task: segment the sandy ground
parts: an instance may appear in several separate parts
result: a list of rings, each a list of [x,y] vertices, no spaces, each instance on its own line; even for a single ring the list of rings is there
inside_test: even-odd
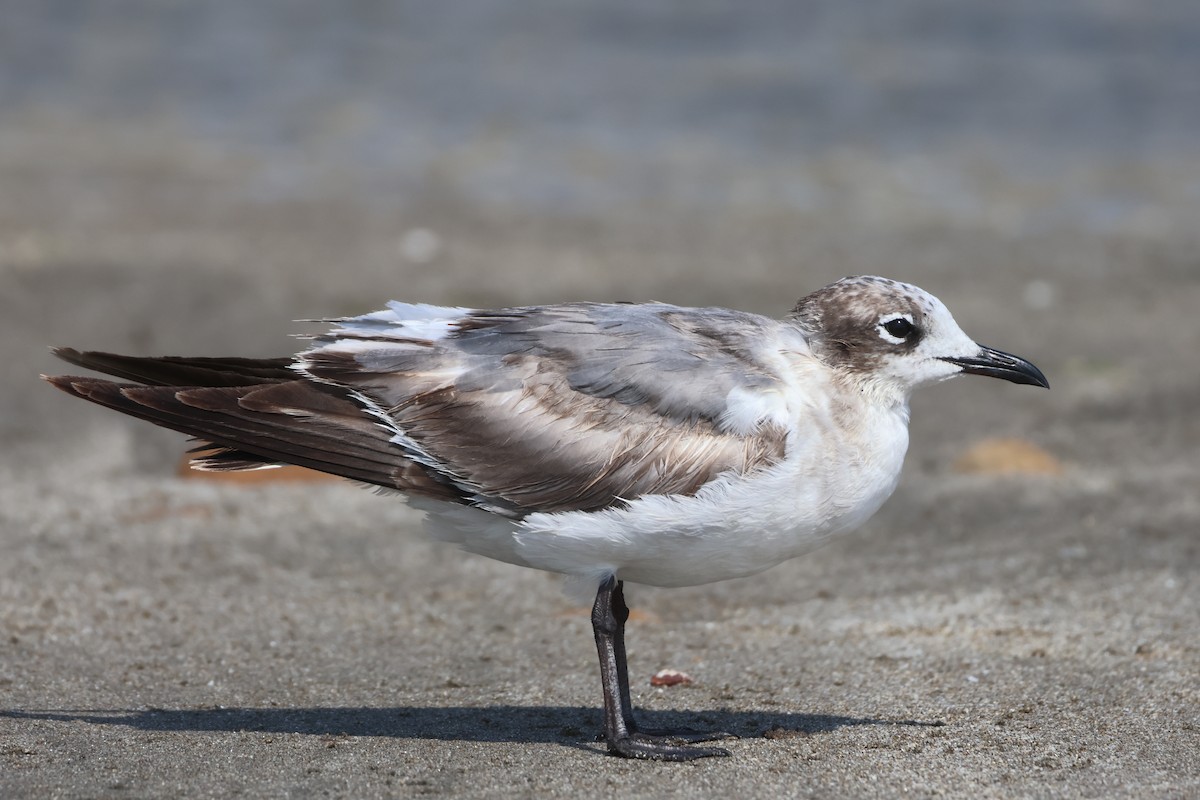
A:
[[[238,275],[202,268],[155,272],[149,264],[85,265],[67,258],[5,269],[1,327],[9,400],[0,497],[0,698],[0,788],[5,796],[454,795],[472,796],[573,795],[596,787],[629,796],[685,796],[734,790],[809,795],[1106,796],[1181,797],[1200,791],[1200,585],[1197,330],[1190,322],[1200,301],[1195,249],[1127,239],[1016,242],[989,232],[892,235],[885,262],[872,247],[848,264],[798,271],[784,253],[763,248],[773,290],[744,305],[775,312],[831,274],[866,268],[919,281],[940,294],[977,338],[1034,358],[1052,379],[1051,393],[977,379],[933,387],[914,398],[913,448],[898,494],[866,528],[813,555],[754,579],[677,591],[634,590],[631,658],[638,702],[653,721],[713,725],[741,734],[732,759],[679,766],[620,762],[592,741],[599,724],[598,684],[587,616],[563,594],[556,578],[482,560],[427,542],[404,504],[341,484],[230,487],[172,477],[179,439],[76,403],[37,382],[35,373],[57,369],[42,345],[50,341],[146,352],[260,352],[277,345],[321,288],[320,259],[289,263],[289,289],[268,269]],[[689,236],[683,254],[648,248],[647,260],[687,257],[699,280],[675,293],[609,241],[644,235],[637,228],[579,232],[580,247],[611,267],[593,276],[598,293],[715,302],[748,291],[707,254],[717,237]],[[1062,474],[962,474],[954,463],[981,438],[1014,436],[1048,452]],[[474,270],[472,252],[490,251],[489,269],[523,275],[562,256],[535,238],[521,259],[464,233],[460,278]],[[650,689],[648,676],[664,666],[688,671],[696,681],[687,688]],[[941,262],[1007,262],[1008,268],[964,275],[924,263],[932,248]],[[1055,297],[1049,309],[1025,303],[1033,273]],[[1078,279],[1069,265],[1078,258],[1099,278]],[[297,251],[318,237],[296,224]],[[1055,258],[1069,263],[1057,273],[1040,269]],[[360,253],[346,234],[347,266]],[[428,299],[453,299],[452,283]]]
[[[915,165],[871,150],[837,150],[791,166],[821,198],[805,212],[766,203],[772,178],[747,166],[740,188],[715,181],[706,205],[645,200],[562,215],[464,196],[442,170],[411,192],[398,210],[334,169],[315,186],[262,196],[272,156],[221,148],[153,114],[125,122],[41,108],[6,117],[0,135],[0,611],[0,795],[7,797],[449,796],[1184,797],[1200,795],[1200,298],[1200,203],[1194,166],[1167,157],[1093,162],[1019,179],[961,153],[915,164],[968,182],[975,201],[948,214],[909,183]],[[599,743],[599,684],[587,610],[564,594],[558,578],[466,556],[421,537],[419,519],[402,502],[340,483],[235,486],[176,477],[181,438],[77,402],[38,382],[37,373],[61,370],[44,347],[52,343],[138,353],[277,355],[295,349],[293,319],[371,310],[389,298],[485,306],[573,299],[669,300],[782,314],[798,296],[841,275],[869,272],[914,281],[939,295],[978,340],[1029,357],[1050,376],[1051,392],[968,378],[917,393],[906,474],[895,496],[863,530],[753,579],[682,590],[633,589],[630,655],[636,702],[652,725],[714,726],[739,734],[729,758],[675,766],[610,759]],[[1105,225],[1049,217],[1061,197],[1117,185],[1136,188],[1141,206]],[[962,458],[992,437],[1012,437],[1046,454],[1014,474],[962,470]],[[648,678],[662,667],[689,672],[691,686],[652,689]],[[479,162],[457,150],[454,175],[470,175]]]

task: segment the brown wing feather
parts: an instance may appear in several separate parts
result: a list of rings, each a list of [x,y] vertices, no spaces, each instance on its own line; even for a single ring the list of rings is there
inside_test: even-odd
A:
[[[776,463],[783,458],[787,432],[766,424],[750,436],[722,433],[709,419],[683,421],[667,417],[644,405],[633,405],[572,390],[564,371],[549,367],[543,358],[510,354],[504,361],[504,382],[498,385],[473,386],[470,380],[439,384],[438,368],[377,373],[364,372],[352,354],[324,351],[307,363],[310,370],[324,379],[333,376],[377,402],[418,450],[435,460],[442,471],[484,508],[518,516],[536,511],[595,510],[647,494],[693,494],[724,471],[744,473]],[[444,365],[445,354],[430,353],[435,367]]]

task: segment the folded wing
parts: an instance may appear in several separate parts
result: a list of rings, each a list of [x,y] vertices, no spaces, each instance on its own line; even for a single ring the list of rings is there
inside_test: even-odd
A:
[[[473,505],[516,519],[534,511],[595,510],[646,494],[691,494],[723,472],[743,473],[775,464],[783,456],[787,427],[782,388],[767,347],[772,321],[721,309],[687,309],[661,304],[623,305],[577,304],[484,312],[393,303],[387,311],[343,320],[294,360],[140,358],[59,350],[65,360],[143,384],[120,384],[96,378],[50,377],[64,391],[215,444],[219,449],[198,459],[202,469],[242,469],[287,462],[402,491]]]

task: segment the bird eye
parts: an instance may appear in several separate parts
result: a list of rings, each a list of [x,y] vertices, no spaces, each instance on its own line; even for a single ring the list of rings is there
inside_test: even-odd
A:
[[[890,336],[900,339],[906,338],[913,332],[914,328],[913,324],[908,320],[901,317],[889,320],[881,325]]]

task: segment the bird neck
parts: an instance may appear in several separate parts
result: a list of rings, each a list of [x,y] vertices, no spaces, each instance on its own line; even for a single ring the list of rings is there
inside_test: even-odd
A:
[[[835,382],[848,394],[859,396],[877,408],[886,409],[902,415],[907,422],[909,414],[909,405],[911,394],[911,387],[902,385],[896,381],[846,369],[835,369]]]

